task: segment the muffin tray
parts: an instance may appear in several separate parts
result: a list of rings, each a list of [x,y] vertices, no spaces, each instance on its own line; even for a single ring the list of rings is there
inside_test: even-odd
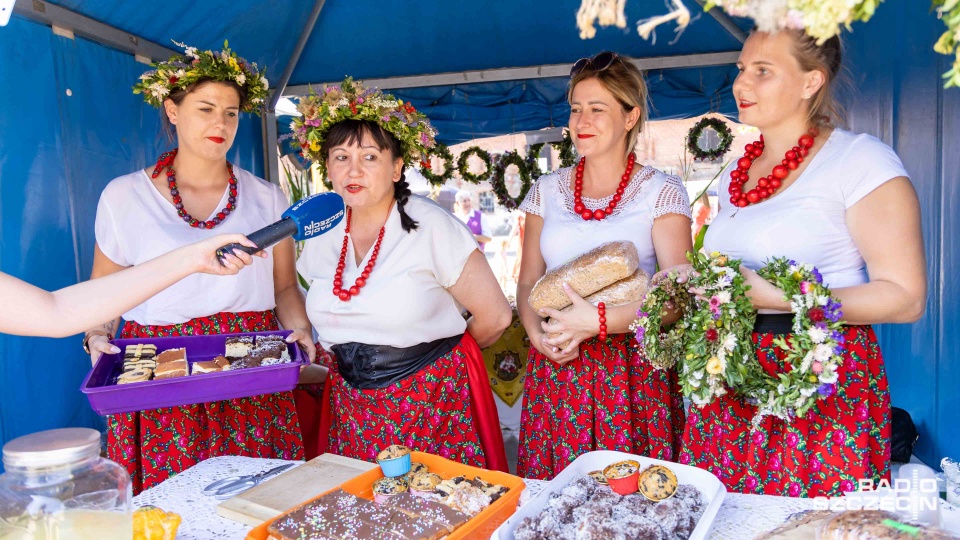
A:
[[[492,540],[514,540],[514,530],[526,517],[539,515],[547,505],[552,494],[561,490],[578,477],[595,470],[600,470],[617,461],[630,460],[639,461],[641,470],[651,465],[662,465],[669,468],[676,474],[679,484],[691,484],[701,492],[705,505],[704,512],[688,540],[702,540],[706,537],[726,494],[726,489],[720,480],[707,471],[693,467],[637,455],[613,451],[593,451],[580,456],[549,483],[543,490],[524,505],[494,532]]]
[[[297,384],[300,368],[310,362],[296,344],[288,344],[288,351],[292,360],[290,363],[192,375],[120,385],[115,384],[117,377],[122,373],[124,350],[127,345],[154,344],[157,348],[157,354],[170,349],[185,348],[189,365],[201,361],[207,361],[224,354],[226,338],[241,336],[290,335],[292,330],[251,333],[126,339],[118,339],[113,342],[122,352],[115,354],[102,354],[79,388],[87,397],[93,410],[102,415],[106,415],[217,401],[292,390]]]

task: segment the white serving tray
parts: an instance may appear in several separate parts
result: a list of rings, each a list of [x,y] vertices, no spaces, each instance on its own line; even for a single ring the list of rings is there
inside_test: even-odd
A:
[[[699,489],[706,505],[704,512],[691,535],[689,540],[700,540],[705,539],[726,494],[726,487],[714,475],[704,470],[689,466],[616,451],[593,451],[580,456],[555,478],[535,497],[523,506],[494,532],[491,540],[514,540],[513,530],[528,516],[539,515],[547,504],[552,493],[557,492],[573,481],[577,477],[595,470],[601,470],[611,463],[629,459],[639,461],[641,470],[650,465],[656,464],[668,467],[675,473],[680,484],[689,484]]]

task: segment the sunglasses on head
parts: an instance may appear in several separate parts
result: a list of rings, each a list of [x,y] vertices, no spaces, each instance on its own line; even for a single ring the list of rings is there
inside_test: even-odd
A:
[[[615,61],[621,60],[618,54],[610,51],[603,51],[592,57],[588,58],[582,58],[573,65],[570,72],[571,77],[575,76],[586,70],[598,72],[608,69]]]

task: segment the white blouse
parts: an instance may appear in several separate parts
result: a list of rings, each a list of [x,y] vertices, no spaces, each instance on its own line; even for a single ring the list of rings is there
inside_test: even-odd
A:
[[[95,229],[97,245],[106,257],[122,267],[141,263],[182,246],[224,233],[251,233],[278,220],[289,204],[286,197],[279,188],[236,166],[234,172],[238,181],[237,208],[222,222],[213,229],[192,228],[178,216],[176,208],[160,194],[145,171],[141,170],[112,180],[102,192],[97,209]],[[217,276],[206,274],[193,274],[166,289],[123,315],[124,319],[143,325],[162,325],[177,324],[222,312],[265,311],[275,308],[273,258],[255,258],[252,265],[233,276]],[[214,215],[227,204],[228,193],[226,189]],[[202,216],[208,221],[212,216]]]
[[[384,235],[376,264],[359,294],[344,302],[333,295],[333,281],[344,238],[346,219],[323,235],[307,240],[297,264],[298,271],[310,285],[306,303],[307,313],[318,334],[320,344],[327,350],[333,345],[351,342],[398,347],[407,347],[463,333],[466,329],[466,322],[454,297],[446,290],[457,282],[468,258],[478,247],[473,235],[462,222],[429,199],[411,195],[404,208],[407,214],[419,223],[418,228],[408,233],[402,229],[399,212],[395,204],[386,222]],[[366,265],[373,250],[369,250],[359,265],[355,264],[354,245],[350,239],[343,278],[345,288],[351,287]]]
[[[817,267],[829,288],[844,288],[869,282],[865,263],[852,237],[846,221],[847,210],[882,184],[897,177],[908,176],[899,158],[891,148],[872,136],[835,129],[825,144],[794,183],[769,200],[742,208],[734,207],[729,201],[730,172],[736,167],[735,160],[722,175],[719,188],[721,208],[706,232],[704,244],[707,251],[717,251],[742,260],[747,267],[756,270],[772,257],[785,257]]]
[[[542,217],[544,222],[540,238],[540,249],[548,271],[602,244],[613,241],[632,241],[639,252],[640,267],[650,275],[654,273],[657,262],[652,236],[653,221],[663,215],[672,213],[690,217],[691,213],[688,195],[680,179],[644,165],[634,174],[614,212],[601,221],[586,221],[573,210],[574,198],[569,184],[574,167],[560,169],[539,179],[529,192],[520,207],[521,211]],[[607,207],[613,195],[603,199],[582,198],[583,204],[590,210]]]

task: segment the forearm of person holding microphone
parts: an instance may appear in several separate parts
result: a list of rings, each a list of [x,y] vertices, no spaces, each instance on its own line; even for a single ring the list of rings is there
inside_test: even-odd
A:
[[[225,234],[179,248],[146,262],[118,272],[52,292],[48,292],[7,274],[0,273],[0,294],[12,309],[0,311],[0,332],[26,336],[65,337],[78,333],[91,326],[104,325],[104,335],[108,324],[116,329],[116,319],[123,313],[183,278],[197,272],[219,275],[233,275],[252,262],[252,256],[238,249],[227,254],[218,261],[217,249],[228,243],[236,243],[250,247],[256,246],[241,234]],[[259,252],[255,256],[266,257],[266,252]]]

